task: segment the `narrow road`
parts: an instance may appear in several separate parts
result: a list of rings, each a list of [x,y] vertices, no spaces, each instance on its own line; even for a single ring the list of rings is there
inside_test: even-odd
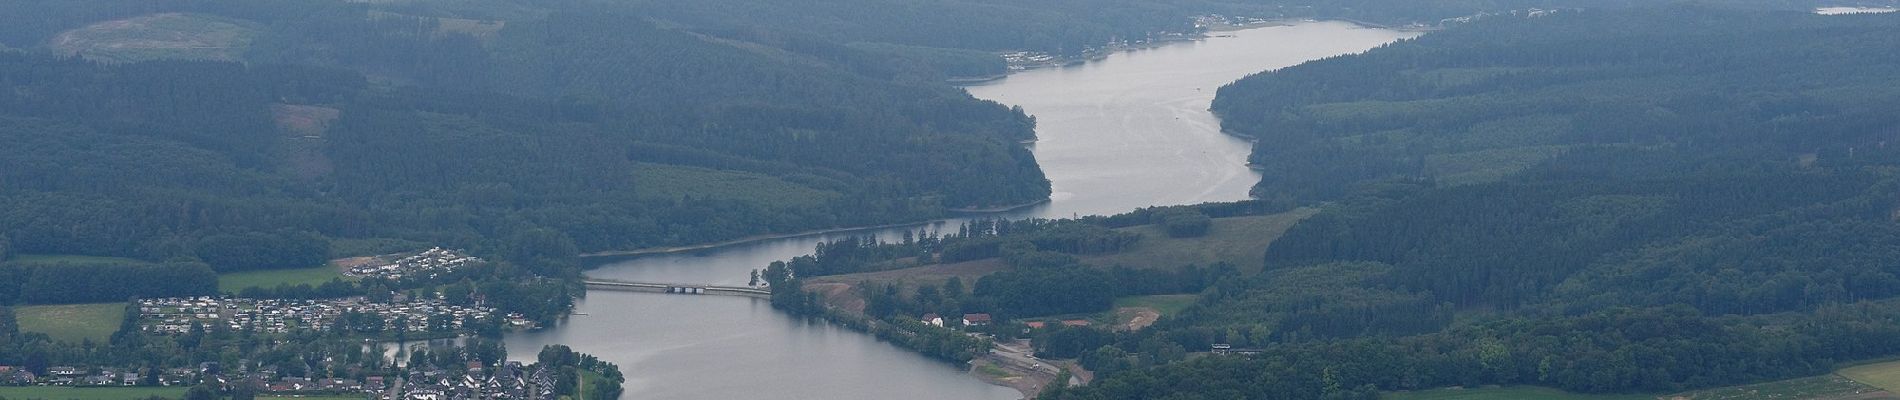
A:
[[[995,342],[991,353],[983,356],[988,360],[998,365],[1044,382],[1050,382],[1061,375],[1062,368],[1033,356],[1033,349],[1022,347],[1006,345],[1001,342]],[[1076,376],[1071,376],[1067,384],[1071,386],[1078,386],[1086,383]]]

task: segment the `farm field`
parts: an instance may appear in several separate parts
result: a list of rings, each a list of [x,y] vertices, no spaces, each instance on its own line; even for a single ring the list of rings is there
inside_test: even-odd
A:
[[[76,342],[86,339],[99,343],[105,343],[120,326],[124,317],[125,303],[98,303],[91,304],[18,306],[14,308],[19,329],[23,332],[34,332],[46,334],[57,340]],[[10,398],[23,398],[12,396],[4,396]]]
[[[1177,268],[1189,264],[1208,265],[1218,262],[1226,262],[1245,270],[1257,270],[1261,263],[1264,249],[1297,222],[1319,212],[1311,207],[1271,215],[1215,218],[1206,236],[1191,238],[1170,238],[1160,225],[1145,225],[1118,229],[1122,231],[1141,233],[1144,237],[1133,246],[1119,253],[1081,257],[1084,262],[1099,266],[1119,265],[1134,268]]]

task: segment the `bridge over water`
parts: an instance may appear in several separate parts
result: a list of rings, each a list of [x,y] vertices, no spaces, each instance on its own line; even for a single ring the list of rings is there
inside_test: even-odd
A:
[[[597,290],[703,295],[718,295],[737,296],[769,299],[771,294],[769,289],[762,288],[723,286],[700,284],[663,283],[651,282],[640,282],[594,279],[588,279],[583,282],[589,290]]]

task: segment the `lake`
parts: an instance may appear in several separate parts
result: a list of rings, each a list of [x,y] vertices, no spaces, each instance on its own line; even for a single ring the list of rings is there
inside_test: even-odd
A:
[[[1251,143],[1219,132],[1219,122],[1206,110],[1219,86],[1247,75],[1324,57],[1363,51],[1416,33],[1366,28],[1339,22],[1312,22],[1219,33],[1209,39],[1118,53],[1085,65],[1025,71],[967,88],[973,96],[1023,108],[1038,119],[1038,141],[1031,146],[1054,189],[1050,203],[991,216],[1052,218],[1125,212],[1142,207],[1245,199],[1259,176],[1245,166]],[[506,342],[514,359],[531,359],[542,345],[559,343],[617,364],[628,377],[625,398],[654,399],[1016,399],[1022,396],[1012,389],[986,384],[963,372],[963,367],[932,360],[852,331],[775,312],[766,301],[737,297],[596,292],[577,305],[578,314],[556,328],[507,335]],[[818,242],[840,238],[848,232],[763,241],[694,252],[648,256],[612,263],[586,272],[590,277],[640,281],[745,285],[749,272],[772,262],[810,253]],[[954,231],[959,220],[935,223],[936,230]],[[864,232],[894,238],[898,229]]]

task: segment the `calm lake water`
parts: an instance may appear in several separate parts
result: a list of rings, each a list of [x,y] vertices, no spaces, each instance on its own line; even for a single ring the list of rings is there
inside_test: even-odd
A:
[[[1003,214],[1009,217],[1063,217],[1124,212],[1141,207],[1244,199],[1258,175],[1244,166],[1250,143],[1218,132],[1218,121],[1206,111],[1217,87],[1249,74],[1324,57],[1361,51],[1414,34],[1327,21],[1220,33],[1216,38],[1116,54],[1082,66],[1021,72],[1000,80],[967,88],[975,96],[1021,107],[1038,118],[1038,141],[1032,147],[1055,192],[1048,204]],[[561,343],[618,364],[627,376],[626,399],[1016,399],[1022,396],[1010,388],[988,385],[964,373],[961,366],[935,361],[849,330],[791,318],[772,310],[766,301],[736,297],[593,292],[577,307],[579,313],[557,328],[509,335],[506,342],[514,358],[529,359],[545,344]],[[765,241],[692,253],[649,256],[607,265],[587,272],[592,277],[623,280],[744,285],[750,271],[772,262],[810,253],[817,242],[841,238],[843,233]],[[960,220],[936,224],[939,230],[954,231]],[[900,230],[881,230],[869,232],[893,238]]]

